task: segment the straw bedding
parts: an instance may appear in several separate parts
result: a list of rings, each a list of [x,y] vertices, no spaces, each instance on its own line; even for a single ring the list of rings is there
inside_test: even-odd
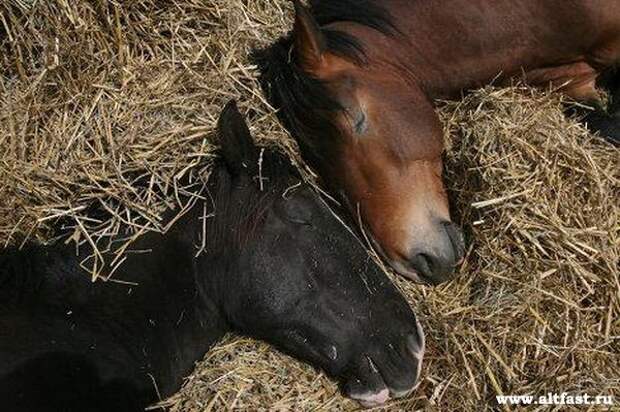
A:
[[[213,129],[221,106],[235,96],[248,117],[255,137],[263,144],[274,145],[287,152],[308,178],[313,178],[301,163],[294,143],[282,129],[258,88],[256,70],[246,58],[252,48],[270,43],[291,26],[289,1],[263,0],[137,0],[132,2],[3,0],[0,9],[0,245],[17,244],[29,238],[50,241],[59,225],[72,230],[74,240],[121,251],[126,242],[110,245],[109,236],[125,235],[127,241],[146,230],[166,230],[162,212],[183,206],[181,193],[193,193],[207,177],[214,154]],[[398,278],[394,279],[422,320],[427,336],[427,354],[420,387],[409,399],[393,402],[389,410],[496,410],[495,394],[544,394],[548,391],[620,395],[618,340],[620,336],[620,282],[617,263],[620,254],[619,151],[588,134],[582,126],[562,113],[563,104],[557,95],[521,87],[498,89],[490,87],[471,93],[458,102],[438,102],[448,143],[446,176],[457,221],[464,225],[470,249],[457,280],[439,288],[420,287]],[[357,406],[339,395],[337,387],[323,374],[255,341],[231,336],[212,350],[198,366],[181,392],[161,404],[175,412],[229,409],[350,410]],[[104,263],[95,257],[86,267],[96,276]]]

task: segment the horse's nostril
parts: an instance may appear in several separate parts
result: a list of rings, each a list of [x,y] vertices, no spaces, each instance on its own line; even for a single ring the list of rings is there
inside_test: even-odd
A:
[[[414,247],[412,256],[409,261],[410,266],[422,280],[431,285],[436,285],[445,282],[453,277],[456,267],[461,261],[464,256],[465,250],[464,238],[462,232],[458,226],[449,221],[443,221],[433,228],[432,236],[420,241],[416,248]]]
[[[435,258],[429,254],[423,253],[416,253],[410,262],[412,268],[428,283],[434,285],[441,283],[445,280],[443,274],[437,272],[438,266]]]
[[[442,222],[448,236],[452,245],[454,254],[454,260],[456,264],[464,257],[465,249],[465,244],[464,235],[461,229],[455,224],[449,221],[444,221],[446,222]]]
[[[416,382],[412,390],[416,389],[420,382],[421,373],[423,360],[425,351],[425,339],[423,331],[420,324],[416,320],[417,326],[417,334],[412,334],[407,337],[407,346],[414,358],[416,363]]]
[[[432,272],[430,258],[427,254],[423,253],[417,253],[411,260],[411,264],[416,270],[419,273],[425,277],[432,277]]]
[[[437,285],[451,279],[454,273],[457,261],[454,258],[453,254],[451,252],[444,256],[438,256],[428,253],[417,253],[410,261],[410,265],[426,283],[433,285]]]
[[[418,367],[422,366],[421,365],[422,359],[424,355],[425,347],[425,335],[420,323],[416,318],[416,332],[408,335],[407,340],[407,346],[410,351],[419,363]]]

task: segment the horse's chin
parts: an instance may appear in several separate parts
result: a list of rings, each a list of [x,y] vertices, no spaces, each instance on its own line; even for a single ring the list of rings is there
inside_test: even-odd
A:
[[[396,260],[384,258],[385,260],[390,266],[397,274],[415,282],[415,283],[427,285],[429,283],[421,278],[418,272],[412,269],[405,266],[400,260]]]
[[[378,241],[375,238],[373,234],[369,234],[370,239],[374,250],[379,256],[382,260],[388,264],[390,268],[392,268],[397,275],[402,276],[416,283],[425,285],[429,284],[418,273],[418,272],[404,264],[401,260],[389,258]]]

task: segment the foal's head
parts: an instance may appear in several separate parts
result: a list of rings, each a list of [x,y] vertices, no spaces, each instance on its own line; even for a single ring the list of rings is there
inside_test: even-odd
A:
[[[442,180],[442,130],[433,107],[411,74],[399,69],[397,65],[378,61],[377,54],[384,54],[385,36],[396,35],[387,15],[372,1],[363,2],[349,10],[337,10],[338,6],[323,2],[319,11],[327,24],[321,28],[308,10],[296,2],[296,21],[291,38],[283,39],[258,58],[263,70],[263,85],[275,105],[281,109],[280,116],[299,142],[305,157],[318,171],[326,185],[343,196],[355,218],[359,218],[385,259],[400,273],[413,279],[434,284],[448,279],[464,253],[461,232],[450,220],[447,197]],[[337,20],[338,14],[345,16],[344,21]]]
[[[216,168],[212,190],[216,206],[214,221],[216,238],[206,241],[212,257],[197,260],[206,272],[216,266],[222,268],[221,274],[207,276],[207,294],[215,297],[225,319],[238,330],[266,340],[288,352],[326,370],[339,379],[346,394],[368,405],[382,404],[391,396],[401,396],[411,391],[419,375],[424,345],[422,331],[411,309],[386,276],[370,258],[361,244],[337,219],[310,186],[303,182],[288,160],[272,151],[255,146],[245,123],[233,104],[229,104],[222,114],[219,125],[224,166]]]

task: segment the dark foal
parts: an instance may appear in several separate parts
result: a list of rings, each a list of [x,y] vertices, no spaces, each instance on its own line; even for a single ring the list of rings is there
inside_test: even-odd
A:
[[[88,252],[76,255],[74,246],[28,246],[21,250],[4,250],[0,255],[0,410],[9,412],[70,411],[139,411],[149,404],[178,390],[183,379],[214,342],[231,330],[266,340],[284,351],[321,368],[341,382],[344,393],[370,407],[411,392],[419,376],[424,347],[423,333],[410,307],[354,236],[344,230],[332,213],[282,156],[256,147],[235,104],[228,105],[219,121],[223,161],[214,168],[207,187],[214,201],[213,217],[206,219],[206,250],[195,258],[202,234],[203,204],[196,205],[165,234],[145,234],[132,248],[150,253],[131,253],[113,278],[131,283],[92,283],[78,265]]]
[[[312,12],[295,0],[296,17],[293,33],[255,56],[261,70],[263,88],[285,125],[299,142],[305,157],[318,171],[326,185],[341,198],[368,231],[378,250],[398,273],[415,280],[435,284],[449,279],[465,251],[461,232],[450,220],[448,202],[442,178],[442,128],[433,106],[434,99],[458,97],[462,91],[494,81],[502,85],[515,76],[524,76],[530,84],[548,88],[550,84],[574,99],[596,104],[600,99],[593,85],[599,74],[620,62],[620,0],[511,0],[310,0]],[[614,120],[613,116],[599,116],[596,126],[604,131]]]

